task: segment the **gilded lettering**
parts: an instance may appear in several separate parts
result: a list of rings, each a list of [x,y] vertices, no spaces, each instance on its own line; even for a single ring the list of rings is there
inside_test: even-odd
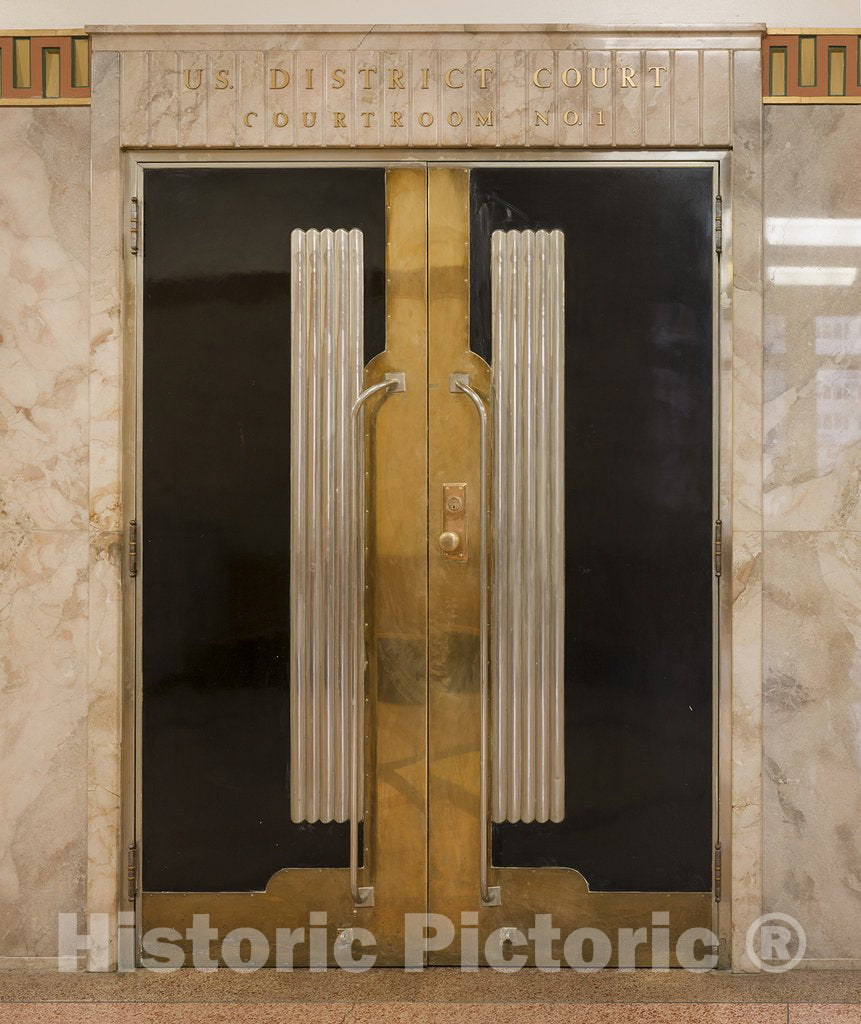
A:
[[[479,88],[483,90],[488,89],[488,76],[492,75],[493,69],[488,67],[480,67],[474,69],[474,73],[479,75]]]
[[[669,69],[663,66],[652,66],[648,68],[648,73],[654,73],[654,84],[656,88],[661,88],[663,84],[662,81],[662,73],[667,73]]]
[[[270,72],[270,83],[269,88],[272,90],[278,90],[286,88],[289,84],[290,80],[290,75],[288,71],[279,67],[273,67]]]
[[[549,79],[551,74],[550,69],[545,67],[537,69],[533,74],[532,79],[535,86],[542,89],[550,88],[552,85],[552,80],[542,81],[541,78],[542,73],[546,73]]]
[[[472,123],[475,128],[496,128],[495,76],[499,68],[495,62],[476,66],[469,64],[446,66],[445,54],[431,55],[439,63],[390,66],[389,61],[398,57],[392,53],[384,65],[356,67],[357,81],[347,81],[352,72],[348,62],[343,66],[308,65],[299,58],[315,56],[295,54],[293,67],[272,66],[257,73],[262,76],[268,72],[268,81],[259,82],[274,92],[300,88],[311,91],[354,89],[368,91],[378,90],[375,97],[385,96],[384,91],[435,90],[441,76],[445,89],[487,91],[493,94],[473,104],[453,97],[438,114],[450,128],[458,129]],[[576,55],[568,53],[557,69],[553,64],[538,66],[537,60],[527,72],[528,87],[550,93],[542,101],[535,92],[527,116],[534,128],[550,127],[554,115],[568,128],[580,127],[592,117],[596,126],[607,128],[606,113],[609,108],[586,110],[580,92],[554,107],[553,90],[562,87],[569,90],[588,85],[591,90],[615,89],[662,88],[670,84],[669,65],[628,65],[612,61],[607,65],[570,66],[568,62]],[[331,117],[330,129],[347,132],[359,125],[368,130],[387,120],[384,110],[355,110],[356,126],[348,121],[349,111],[325,109],[290,112],[270,110],[270,125],[281,128],[297,124],[311,130]],[[200,66],[195,54],[186,54],[189,66],[180,68],[179,86],[191,92],[205,88],[220,91],[236,88],[233,66]],[[428,104],[418,102],[411,112],[404,102],[392,102],[389,117],[392,129],[403,129],[410,118],[423,129],[435,127],[437,113],[424,109]],[[256,130],[257,121],[268,113],[249,110],[240,113],[242,127]],[[338,103],[334,96],[330,106],[350,107],[348,99]],[[357,106],[378,107],[370,99]],[[444,109],[452,103],[461,103],[460,109]],[[288,92],[282,105],[289,106],[292,101]],[[314,97],[305,102],[320,108]],[[610,102],[608,90],[603,101],[596,102]],[[467,74],[475,76],[468,83]]]

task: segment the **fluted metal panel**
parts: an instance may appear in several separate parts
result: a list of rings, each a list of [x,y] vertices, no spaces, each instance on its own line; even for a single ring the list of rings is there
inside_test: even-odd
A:
[[[345,821],[349,815],[350,728],[352,651],[356,636],[351,603],[358,571],[352,538],[353,481],[351,477],[351,408],[361,386],[363,351],[363,240],[361,230],[296,230],[291,235],[292,274],[291,491],[291,817],[294,822]]]
[[[564,235],[559,231],[497,231],[492,234],[493,426],[492,516],[493,554],[491,671],[492,761],[492,810],[494,822],[562,821],[564,813]]]

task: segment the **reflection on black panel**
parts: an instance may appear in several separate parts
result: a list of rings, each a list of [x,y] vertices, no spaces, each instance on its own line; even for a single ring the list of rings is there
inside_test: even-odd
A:
[[[143,411],[142,619],[143,735],[143,879],[146,890],[260,890],[278,868],[292,866],[347,866],[348,825],[291,824],[289,809],[290,263],[290,231],[295,227],[358,227],[364,231],[367,358],[384,347],[385,171],[374,169],[182,169],[145,172]]]
[[[490,361],[490,236],[495,229],[561,229],[565,235],[566,566],[565,667],[566,814],[563,823],[494,825],[494,862],[500,866],[557,865],[578,868],[595,891],[706,891],[711,888],[712,664],[711,560],[712,500],[712,171],[705,168],[476,169],[471,176],[472,347]]]

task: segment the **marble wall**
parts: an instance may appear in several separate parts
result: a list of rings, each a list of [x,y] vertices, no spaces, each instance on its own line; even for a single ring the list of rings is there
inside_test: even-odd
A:
[[[731,485],[733,611],[732,850],[733,962],[736,969],[750,969],[743,947],[747,926],[764,909],[795,914],[807,930],[809,961],[861,965],[853,925],[861,910],[861,290],[861,179],[855,166],[861,107],[767,107],[761,152],[758,49],[733,57],[733,308]],[[0,117],[0,741],[0,966],[36,962],[55,953],[57,910],[113,911],[119,894],[120,730],[121,381],[121,186],[122,70],[120,54],[109,49],[95,53],[93,114],[86,108],[4,108]],[[760,336],[763,192],[766,212],[765,351]],[[846,283],[821,284],[823,271]],[[90,217],[90,160],[95,184]]]
[[[57,912],[85,910],[87,818],[88,517],[89,359],[89,110],[85,108],[21,108],[0,112],[0,580],[0,966],[26,965],[57,954]]]
[[[747,933],[762,911],[761,665],[762,445],[762,142],[761,66],[759,56],[737,53],[734,60],[733,103],[733,147],[731,169],[732,243],[732,285],[727,296],[721,296],[722,307],[728,300],[732,310],[730,376],[731,408],[722,410],[726,423],[722,435],[722,459],[730,462],[729,476],[722,474],[720,516],[731,521],[731,610],[730,614],[731,682],[731,850],[729,875],[731,911],[730,959],[734,971],[752,971],[758,968],[747,952]],[[721,836],[728,834],[725,822],[721,822]]]
[[[807,931],[809,959],[861,967],[861,643],[861,174],[858,163],[861,106],[791,106],[766,108],[764,176],[765,184],[764,522],[763,679],[764,761],[764,910],[793,913]]]

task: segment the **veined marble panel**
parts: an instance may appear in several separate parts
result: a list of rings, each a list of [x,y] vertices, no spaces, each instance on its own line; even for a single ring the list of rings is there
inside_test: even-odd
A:
[[[97,110],[93,109],[91,127],[91,173],[94,186],[91,201],[90,237],[90,335],[89,368],[90,405],[89,440],[89,521],[92,529],[113,532],[120,529],[121,432],[120,398],[122,354],[120,323],[121,300],[119,295],[121,266],[119,256],[123,233],[120,217],[120,204],[107,197],[120,195],[120,159],[116,131],[119,110],[118,55],[99,53],[93,59],[93,88],[100,88],[102,100]]]
[[[87,843],[87,908],[90,913],[106,913],[113,916],[118,907],[117,881],[119,874],[121,767],[121,709],[117,688],[121,680],[121,574],[123,539],[122,534],[92,531],[89,547],[88,597],[88,677],[87,808],[88,820]],[[107,947],[100,947],[97,933],[88,952],[90,967],[95,970],[111,969],[116,960],[115,933],[110,930]]]
[[[765,427],[764,480],[765,528],[772,530],[806,530],[861,529],[861,176],[846,169],[857,166],[861,121],[861,106],[829,107],[766,107],[765,298]]]
[[[752,971],[758,969],[748,956],[746,942],[748,929],[761,914],[762,882],[762,677],[761,654],[762,630],[762,536],[759,532],[733,533],[732,544],[732,831],[731,886],[732,910],[732,964],[735,971]]]
[[[808,942],[806,957],[832,959],[858,957],[858,923],[861,918],[861,532],[796,532],[765,534],[764,638],[764,911],[793,914],[805,930]]]
[[[508,39],[504,48],[486,48],[481,38],[463,37],[464,47],[434,48],[434,37],[408,36],[387,49],[347,48],[337,34],[319,42],[332,48],[306,49],[299,38],[283,50],[237,50],[230,35],[213,33],[207,52],[201,52],[199,34],[177,39],[177,48],[132,49],[121,53],[121,137],[123,146],[165,148],[188,146],[231,148],[250,145],[285,148],[394,146],[399,147],[642,147],[657,143],[692,147],[729,145],[732,50],[711,40],[689,40],[688,48],[665,51],[635,47],[636,39],[610,39],[617,45],[573,48],[570,36],[547,33],[543,45],[525,49]],[[759,67],[759,49],[745,55]]]
[[[49,956],[57,954],[57,913],[84,911],[86,868],[86,802],[87,540],[86,531],[0,531],[0,723],[0,836],[0,956]]]
[[[731,864],[732,965],[734,970],[758,970],[746,951],[747,928],[760,915],[762,890],[761,676],[762,382],[762,289],[761,266],[762,238],[762,163],[760,73],[759,58],[748,52],[733,53],[732,255],[733,259],[732,317],[732,464],[731,468],[733,585],[731,633],[732,693],[732,841]]]
[[[733,55],[733,108],[734,112],[732,178],[733,336],[732,340],[733,378],[733,499],[732,522],[734,531],[760,531],[762,527],[762,382],[763,368],[762,345],[763,302],[762,265],[762,210],[763,188],[762,159],[762,113],[759,58],[752,53],[740,52]]]
[[[9,529],[80,529],[86,526],[87,439],[88,427],[87,345],[88,273],[86,258],[88,235],[88,108],[4,108],[0,120],[0,357],[0,526]]]
[[[87,697],[89,704],[87,780],[88,793],[87,906],[90,913],[114,913],[119,905],[121,774],[121,605],[120,598],[122,533],[121,484],[122,452],[121,393],[122,350],[120,276],[123,232],[120,220],[120,152],[117,144],[120,115],[120,60],[116,53],[97,53],[93,61],[93,86],[100,100],[92,109],[91,150],[92,175],[90,276],[91,280],[90,325],[90,380],[89,497],[90,533],[88,646],[89,656]],[[107,948],[98,948],[95,941],[89,950],[91,967],[105,969],[115,965],[115,942],[110,932]]]
[[[86,874],[87,602],[88,362],[89,108],[4,108],[0,117],[0,723],[0,957],[49,957],[57,953],[57,913],[84,911]]]
[[[846,169],[856,165],[861,116],[860,107],[769,106],[765,108],[765,173],[764,494],[765,570],[763,625],[764,707],[763,910],[794,914],[808,933],[807,959],[834,960],[858,956],[857,924],[861,903],[861,538],[861,279],[861,181]]]

